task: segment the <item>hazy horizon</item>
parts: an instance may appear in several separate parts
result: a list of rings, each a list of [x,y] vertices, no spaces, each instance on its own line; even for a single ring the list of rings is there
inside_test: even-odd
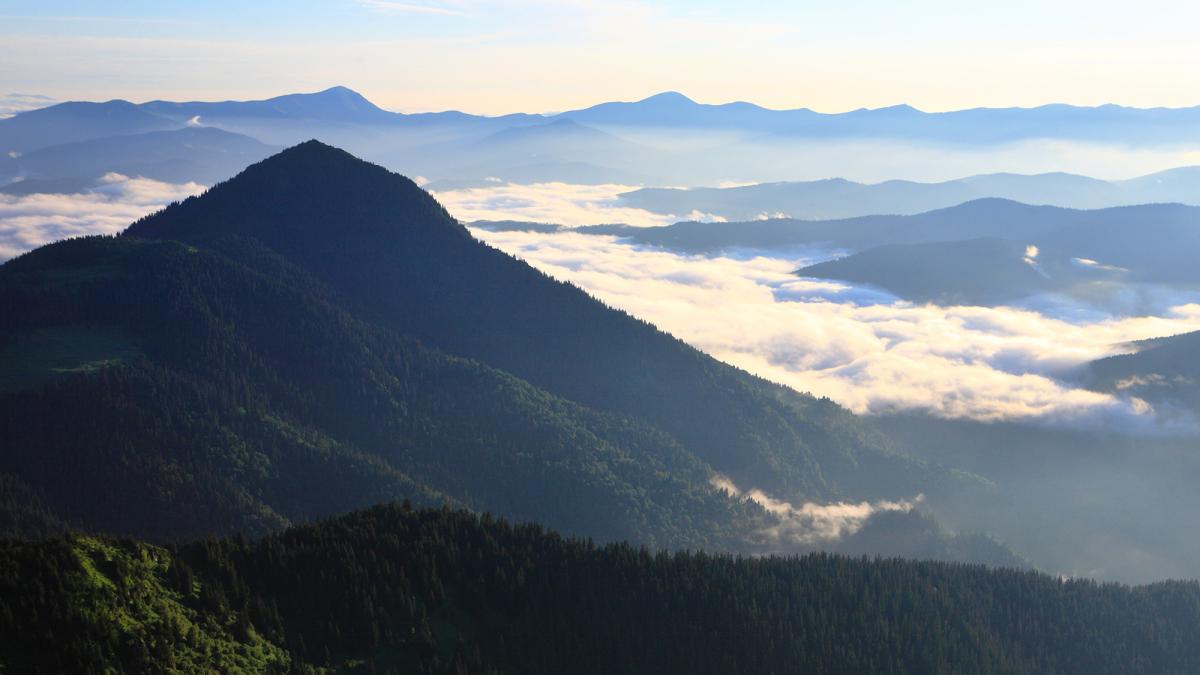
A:
[[[1200,72],[1191,29],[1200,17],[1197,7],[1159,0],[1134,8],[1118,2],[963,4],[931,0],[896,8],[878,0],[863,0],[834,7],[758,1],[732,8],[716,3],[562,0],[469,0],[212,3],[182,7],[139,1],[120,4],[84,0],[53,8],[25,0],[13,0],[0,9],[0,91],[51,96],[57,99],[212,100],[257,98],[264,92],[316,91],[336,83],[349,86],[393,111],[456,110],[493,115],[517,111],[542,112],[580,108],[605,100],[634,101],[662,91],[680,91],[702,102],[750,101],[773,109],[807,108],[829,113],[906,104],[928,111],[1051,104],[1187,107],[1195,105]]]
[[[261,101],[279,97],[300,94],[317,94],[339,88],[345,88],[355,92],[385,111],[407,114],[458,112],[485,117],[500,117],[517,114],[552,116],[574,110],[580,110],[607,103],[637,103],[665,95],[680,95],[701,106],[720,106],[734,104],[748,104],[774,112],[809,111],[825,115],[839,115],[852,112],[908,107],[918,112],[929,114],[961,112],[979,110],[1031,110],[1061,106],[1093,109],[1109,107],[1129,108],[1145,110],[1180,110],[1200,107],[1200,99],[1175,105],[1136,105],[1113,100],[1094,103],[1083,103],[1060,100],[1047,100],[1039,103],[982,105],[939,108],[923,108],[905,101],[877,105],[830,109],[820,109],[800,103],[780,107],[762,104],[755,100],[743,99],[721,99],[703,100],[684,91],[667,88],[662,88],[623,98],[599,99],[573,106],[561,105],[546,109],[520,108],[482,112],[461,108],[434,108],[415,103],[390,107],[379,102],[390,98],[385,94],[380,95],[336,82],[301,91],[284,91],[250,94],[241,99],[156,95],[140,98],[115,96],[92,98],[68,95],[52,97],[40,92],[0,92],[0,115],[5,111],[4,104],[21,102],[22,106],[11,108],[14,113],[66,102],[105,102],[113,100],[123,100],[138,104],[156,101],[191,102]]]

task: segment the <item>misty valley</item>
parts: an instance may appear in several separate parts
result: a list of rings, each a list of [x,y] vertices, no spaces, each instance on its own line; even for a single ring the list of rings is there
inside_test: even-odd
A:
[[[392,112],[347,87],[255,100],[60,101],[23,94],[0,119],[0,672],[784,673],[1200,673],[1200,203],[1200,109],[1049,105],[926,113],[906,105],[828,113],[736,103],[706,105],[674,92],[553,113]]]

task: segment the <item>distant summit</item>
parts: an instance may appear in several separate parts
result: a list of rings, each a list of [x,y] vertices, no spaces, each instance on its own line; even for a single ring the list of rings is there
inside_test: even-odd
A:
[[[682,106],[697,105],[696,101],[677,91],[667,91],[642,99],[639,103],[651,105],[670,106]]]
[[[349,122],[358,123],[378,123],[392,121],[401,115],[383,110],[355,91],[343,86],[335,86],[318,92],[291,94],[261,100],[212,102],[184,102],[152,101],[140,106],[148,111],[183,121],[198,116],[203,120],[207,118],[278,118],[296,120]]]

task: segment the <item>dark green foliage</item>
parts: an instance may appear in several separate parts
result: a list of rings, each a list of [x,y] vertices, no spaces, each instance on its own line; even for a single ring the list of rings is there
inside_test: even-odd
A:
[[[970,565],[817,555],[795,558],[746,558],[698,553],[655,553],[624,544],[603,546],[464,512],[386,505],[261,539],[211,539],[164,549],[76,536],[37,543],[0,542],[0,663],[17,669],[98,671],[107,667],[140,672],[204,666],[226,670],[237,663],[302,671],[326,667],[364,672],[653,673],[928,673],[933,672],[1188,673],[1200,668],[1200,584],[1166,583],[1134,588]]]
[[[11,441],[0,467],[47,491],[50,501],[76,522],[102,530],[163,538],[227,531],[264,532],[287,524],[404,496],[428,504],[452,495],[466,503],[608,539],[625,538],[664,546],[733,545],[732,523],[751,528],[760,512],[726,499],[707,485],[709,471],[666,436],[638,423],[582,408],[485,366],[433,352],[390,331],[362,323],[329,303],[327,292],[305,273],[251,242],[229,240],[213,245],[248,262],[172,243],[105,238],[60,242],[6,265],[0,297],[14,311],[5,315],[6,334],[19,336],[45,325],[95,326],[94,333],[134,334],[146,356],[133,362],[2,396],[0,436]],[[98,263],[106,274],[83,273]]]

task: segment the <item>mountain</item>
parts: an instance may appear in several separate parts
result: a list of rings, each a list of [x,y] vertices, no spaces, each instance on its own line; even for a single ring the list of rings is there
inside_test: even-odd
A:
[[[175,130],[116,136],[52,146],[27,153],[15,158],[0,158],[0,176],[19,177],[26,181],[35,181],[50,190],[80,183],[92,184],[104,174],[111,172],[169,182],[183,183],[191,181],[209,184],[225,178],[251,163],[261,160],[279,150],[249,137],[208,127],[190,127]]]
[[[8,450],[0,461],[0,472],[42,498],[51,517],[90,529],[163,539],[233,531],[261,534],[286,525],[391,499],[408,498],[427,505],[448,501],[547,522],[605,539],[626,538],[666,545],[719,545],[736,521],[749,533],[759,528],[754,510],[708,487],[710,471],[661,433],[635,422],[571,404],[496,370],[429,350],[414,341],[356,320],[333,304],[330,292],[306,273],[257,245],[234,237],[199,250],[177,243],[121,238],[75,239],[40,249],[0,267],[0,298],[6,310],[0,359],[0,434]]]
[[[666,92],[634,102],[611,102],[558,114],[563,117],[599,126],[695,128],[752,131],[777,140],[804,138],[901,138],[911,140],[994,144],[1024,139],[1051,138],[1100,141],[1119,139],[1142,143],[1161,143],[1176,139],[1196,139],[1195,124],[1200,118],[1200,107],[1144,109],[1112,105],[1090,107],[1053,104],[1030,108],[980,108],[943,112],[925,112],[904,104],[874,109],[860,109],[837,113],[819,113],[806,108],[783,110],[767,109],[744,101],[715,105],[698,103],[677,92]]]
[[[1200,332],[1192,332],[1138,343],[1131,345],[1136,351],[1091,362],[1086,370],[1086,383],[1093,389],[1141,398],[1154,404],[1166,414],[1172,405],[1200,416]]]
[[[768,183],[726,188],[644,188],[622,194],[619,198],[624,205],[665,214],[707,213],[732,221],[747,221],[762,217],[786,217],[803,220],[840,219],[879,214],[912,215],[983,198],[1000,198],[1031,204],[1090,209],[1132,204],[1170,201],[1200,203],[1200,182],[1187,179],[1183,169],[1159,177],[1113,182],[1061,173],[1032,175],[990,174],[936,183],[924,183],[896,180],[867,184],[840,179],[799,182]]]
[[[218,539],[160,547],[129,540],[76,536],[38,541],[0,540],[0,595],[7,600],[0,616],[0,665],[19,672],[117,671],[402,672],[425,673],[1033,672],[1126,673],[1192,672],[1200,666],[1200,654],[1192,637],[1200,627],[1200,586],[1191,581],[1132,587],[965,565],[831,556],[739,558],[701,553],[656,553],[622,544],[604,546],[560,536],[535,525],[516,525],[463,512],[386,505],[256,540]]]
[[[899,455],[863,422],[828,400],[802,395],[732,368],[476,240],[412,181],[314,141],[284,151],[197,196],[136,222],[120,237],[70,240],[44,247],[0,265],[0,436],[12,450],[0,458],[0,475],[46,504],[26,530],[61,521],[96,530],[162,539],[232,531],[258,533],[389,499],[411,498],[419,504],[453,503],[546,523],[568,532],[661,546],[753,550],[811,550],[812,541],[772,535],[780,517],[712,485],[715,474],[796,503],[909,499],[923,492],[932,503],[951,494],[987,490],[976,478]],[[911,516],[929,557],[953,557],[968,541],[921,525]],[[987,561],[1016,559],[1000,546],[983,544]]]
[[[1031,216],[1025,226],[1042,226],[1049,231],[1039,235],[1031,232],[1024,239],[986,239],[872,247],[849,257],[800,269],[800,274],[870,284],[884,287],[908,299],[941,303],[956,302],[990,305],[1003,303],[1044,291],[1074,292],[1097,299],[1104,295],[1120,296],[1132,284],[1159,284],[1177,291],[1195,291],[1200,284],[1200,272],[1194,263],[1200,253],[1200,208],[1168,204],[1116,208],[1072,214],[1045,212],[1050,217],[1040,222]]]
[[[180,126],[173,121],[126,101],[115,100],[102,103],[80,102],[68,102],[17,114],[10,118],[0,120],[0,156],[9,156],[13,153],[25,153],[38,148],[117,135],[135,134],[170,129]]]
[[[605,226],[576,228],[579,233],[622,236],[632,242],[687,253],[709,254],[732,250],[842,249],[856,251],[880,245],[936,242],[994,237],[1029,243],[1048,233],[1068,226],[1117,215],[1101,211],[1089,212],[1042,206],[1032,206],[1002,199],[981,199],[951,207],[909,216],[879,215],[829,220],[770,219],[741,222],[711,222],[685,221],[662,227]],[[1137,213],[1136,209],[1126,213],[1131,216]]]
[[[398,113],[384,110],[350,88],[336,86],[320,91],[246,101],[65,103],[0,119],[0,156],[69,142],[179,128],[197,123],[252,137],[270,145],[287,146],[317,136],[399,171],[436,180],[482,179],[495,174],[509,181],[586,180],[593,183],[683,185],[775,181],[821,169],[832,172],[875,172],[862,162],[880,150],[865,147],[879,142],[897,145],[896,155],[911,158],[913,170],[927,173],[942,153],[990,154],[997,145],[1046,139],[1148,148],[1200,140],[1200,108],[1160,109],[1054,106],[927,113],[905,105],[822,114],[806,109],[772,110],[747,102],[704,105],[672,91],[631,102],[610,102],[555,114],[476,115],[457,111]],[[763,188],[767,200],[749,206],[739,195],[705,195],[701,201],[716,199],[716,208],[698,210],[737,220],[782,213],[805,218],[850,217],[870,212],[913,213],[981,197],[1002,197],[1088,208],[1148,201],[1195,201],[1195,189],[1171,181],[1098,185],[1084,178],[1052,174],[1027,178],[1003,174],[933,185],[899,182],[874,186],[839,186],[835,183]],[[555,147],[547,141],[534,150],[515,145],[516,156],[474,156],[476,144],[491,136],[526,127],[552,127],[556,122],[591,127],[649,152],[615,151],[612,143],[584,143],[567,149],[559,146],[552,161],[531,161],[526,155],[544,155]],[[854,192],[858,211],[820,193],[829,188]],[[646,203],[694,199],[696,195],[643,195],[631,198]],[[694,209],[659,206],[667,213],[690,214]],[[1047,162],[1061,160],[1039,151],[1034,154]]]
[[[235,180],[132,225],[127,236],[174,240],[201,246],[225,234],[252,237],[313,274],[341,295],[354,311],[448,353],[479,359],[571,401],[645,420],[678,439],[716,469],[736,480],[794,494],[799,491],[816,496],[845,495],[874,481],[853,468],[869,457],[880,462],[901,462],[853,424],[853,417],[837,406],[763,381],[712,359],[646,323],[607,308],[572,285],[553,281],[521,262],[476,241],[431,198],[410,181],[322,144],[309,142],[247,170]]]
[[[866,216],[846,219],[809,221],[790,219],[777,219],[741,222],[682,222],[663,227],[606,226],[575,228],[580,233],[619,235],[635,243],[690,253],[714,253],[737,249],[767,250],[814,249],[862,251],[875,246],[963,241],[984,238],[996,238],[1024,245],[1032,244],[1065,260],[1076,258],[1087,264],[1114,266],[1130,271],[1134,280],[1191,283],[1200,279],[1188,261],[1200,251],[1200,207],[1172,204],[1153,204],[1092,210],[1027,205],[1003,199],[981,199],[951,207],[909,216]]]
[[[1001,304],[1046,291],[1074,293],[1126,313],[1146,311],[1140,301],[1126,293],[1131,284],[1153,284],[1189,292],[1200,286],[1200,272],[1193,262],[1200,254],[1200,207],[1172,204],[1157,204],[1089,210],[1027,205],[1003,199],[983,199],[912,216],[874,216],[822,221],[779,219],[729,223],[687,221],[661,227],[604,225],[569,228],[574,233],[615,236],[631,244],[652,246],[686,254],[721,255],[748,251],[805,258],[847,255],[798,270],[801,275],[875,285],[917,302]],[[557,232],[569,229],[547,224],[503,221],[476,223],[481,229]],[[1027,250],[1036,253],[1027,263]]]
[[[549,182],[604,183],[616,180],[628,183],[649,180],[648,165],[655,153],[651,149],[568,119],[558,119],[550,122],[509,127],[455,148],[439,162],[434,164],[441,175],[454,175],[459,183],[473,179],[485,185],[497,178],[510,182],[523,183]],[[580,157],[587,157],[589,162],[575,161]]]
[[[673,128],[760,128],[782,115],[817,115],[806,110],[794,111],[772,111],[750,103],[738,102],[718,105],[700,104],[678,92],[663,92],[635,102],[606,102],[583,109],[559,113],[556,117],[599,126],[623,126]]]
[[[1079,222],[1059,228],[1033,242],[1049,250],[1067,252],[1081,260],[1126,270],[1132,280],[1163,283],[1184,284],[1200,284],[1200,269],[1194,263],[1200,253],[1200,208],[1175,204],[1160,204],[1135,207],[1122,207],[1093,212]]]
[[[1024,245],[1000,239],[985,238],[962,241],[878,246],[843,258],[805,267],[795,273],[801,276],[823,278],[877,286],[909,300],[942,304],[993,305],[1062,287],[1029,256]]]
[[[211,102],[173,102],[158,100],[148,102],[139,106],[146,111],[183,121],[198,116],[202,122],[207,118],[274,118],[368,124],[388,123],[396,120],[400,116],[380,108],[355,91],[342,86],[336,86],[319,92],[302,94],[290,94],[262,100]]]

